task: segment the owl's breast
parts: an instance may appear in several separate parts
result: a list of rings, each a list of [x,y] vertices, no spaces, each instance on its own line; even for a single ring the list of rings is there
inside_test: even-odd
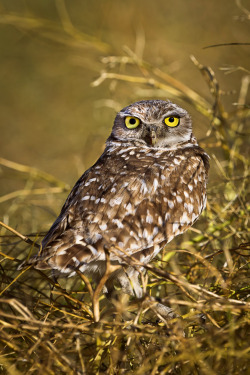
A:
[[[67,255],[71,254],[70,259],[77,259],[81,263],[105,259],[104,248],[110,249],[111,259],[122,259],[122,253],[135,256],[142,262],[147,262],[155,256],[165,244],[172,240],[175,236],[184,232],[199,216],[205,205],[206,170],[201,156],[191,149],[185,150],[169,151],[146,148],[127,147],[118,149],[115,154],[104,153],[97,163],[84,174],[74,187],[59,217],[44,240],[44,246],[52,247],[57,253],[57,257],[65,258],[65,250],[68,246]]]

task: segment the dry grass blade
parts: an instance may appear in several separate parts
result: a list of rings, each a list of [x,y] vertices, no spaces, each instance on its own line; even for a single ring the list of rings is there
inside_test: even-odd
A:
[[[0,158],[0,165],[20,172],[28,174],[34,178],[35,179],[41,179],[47,182],[57,186],[67,191],[69,188],[69,186],[63,182],[59,180],[53,176],[47,173],[36,168],[25,165],[18,163],[2,158]]]
[[[100,76],[96,80],[92,82],[92,86],[96,87],[103,83],[106,80],[119,80],[121,81],[139,84],[144,84],[152,87],[155,89],[159,89],[166,93],[169,96],[181,99],[192,103],[198,111],[199,111],[204,115],[211,118],[211,112],[208,110],[209,106],[207,102],[196,93],[180,82],[165,73],[162,72],[158,69],[153,69],[151,74],[151,70],[149,70],[149,77],[133,76],[125,74],[121,74],[113,72],[102,72]],[[151,76],[154,75],[162,80],[161,81]],[[149,64],[144,63],[146,68]]]
[[[29,189],[22,190],[18,190],[5,195],[1,197],[0,198],[0,204],[9,200],[19,197],[25,197],[33,195],[39,195],[52,194],[61,193],[65,191],[65,188],[57,187],[53,187],[49,188],[32,189],[28,190]]]
[[[26,236],[23,235],[17,231],[13,228],[12,228],[6,224],[0,221],[0,225],[14,234],[18,237],[20,238],[27,243],[38,248],[39,250],[40,248],[40,246],[39,245],[35,243]]]
[[[56,23],[43,18],[39,18],[30,16],[19,16],[15,14],[9,14],[5,13],[0,15],[0,24],[5,25],[12,25],[24,32],[35,33],[41,38],[42,37],[51,41],[56,42],[65,46],[72,48],[76,48],[81,49],[84,47],[91,47],[103,52],[107,52],[109,50],[109,46],[96,38],[84,33],[83,33],[72,27],[65,27],[65,21],[63,24],[64,28],[63,29]],[[63,1],[57,1],[58,8],[62,16],[62,7]]]

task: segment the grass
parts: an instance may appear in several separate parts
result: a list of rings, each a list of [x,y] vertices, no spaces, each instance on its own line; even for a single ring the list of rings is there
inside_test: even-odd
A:
[[[229,98],[223,93],[212,69],[201,64],[192,56],[192,60],[206,81],[211,98],[204,98],[179,81],[145,61],[127,48],[123,56],[108,56],[102,59],[103,67],[102,73],[93,83],[94,88],[106,81],[132,87],[138,95],[148,93],[150,97],[165,97],[185,103],[196,112],[207,126],[207,131],[199,142],[211,156],[212,169],[209,180],[207,209],[194,227],[187,233],[171,242],[147,268],[147,275],[142,277],[142,284],[147,293],[175,310],[179,316],[167,321],[162,320],[147,303],[147,295],[140,301],[122,296],[112,303],[102,296],[97,300],[100,305],[100,321],[95,323],[90,288],[87,281],[78,276],[67,280],[59,278],[59,283],[55,282],[50,273],[29,268],[17,272],[19,262],[37,251],[42,235],[41,215],[51,221],[51,211],[58,211],[70,187],[42,171],[1,158],[2,175],[16,179],[18,188],[14,192],[3,195],[0,199],[4,212],[1,229],[0,276],[1,287],[0,298],[0,373],[5,374],[138,374],[189,374],[214,375],[247,374],[249,367],[249,341],[247,337],[249,326],[249,239],[247,230],[249,219],[249,163],[247,155],[247,128],[250,112],[247,94],[249,81],[246,69],[241,66],[243,76],[237,102],[229,111],[224,103]],[[65,30],[76,39],[82,38],[89,43],[94,43],[85,36],[80,36],[67,19],[62,1],[58,1]],[[28,231],[25,235],[12,231],[21,227]],[[233,74],[240,67],[229,67],[226,73]],[[12,233],[8,229],[8,218],[11,218]],[[98,41],[94,41],[95,47],[104,48]],[[51,33],[46,35],[56,35],[51,25]]]

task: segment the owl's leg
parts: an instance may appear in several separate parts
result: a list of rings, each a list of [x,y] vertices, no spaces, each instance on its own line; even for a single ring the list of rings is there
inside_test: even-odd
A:
[[[129,278],[127,274],[123,268],[121,268],[110,277],[106,283],[105,288],[102,292],[106,293],[108,298],[114,298],[115,293],[114,284],[115,280],[119,280],[118,281],[122,289],[122,292],[129,295],[134,296],[134,291]]]
[[[132,287],[133,292],[132,295],[135,295],[138,299],[143,297],[143,291],[142,289],[138,278],[139,276],[139,272],[132,267],[129,267],[126,271],[127,278],[129,279],[129,282]]]
[[[140,273],[131,267],[132,270],[129,269],[127,273],[130,279],[133,286],[133,289],[137,298],[140,299],[143,297],[145,297],[144,301],[142,303],[143,308],[148,308],[155,312],[162,320],[167,320],[172,319],[177,317],[177,315],[173,310],[173,309],[169,307],[158,302],[156,298],[147,295],[147,294],[143,296],[143,291],[141,287],[138,278]]]
[[[143,291],[139,282],[139,277],[140,273],[133,267],[129,267],[125,269],[123,268],[113,274],[106,283],[104,292],[107,296],[107,298],[113,301],[119,298],[119,294],[116,293],[114,287],[114,279],[118,280],[122,289],[122,292],[128,295],[135,296],[136,298],[141,300],[144,296],[144,300],[142,302],[142,306],[143,308],[152,310],[161,320],[166,321],[178,317],[178,314],[175,313],[172,308],[169,307],[158,302],[156,298],[147,295],[143,296]]]
[[[138,278],[140,274],[139,272],[132,267],[129,267],[126,271],[127,276],[128,276],[133,287],[134,292],[136,297],[139,299],[143,298],[141,297],[146,297],[142,303],[143,308],[148,308],[152,310],[157,316],[163,320],[169,320],[178,317],[178,316],[171,307],[162,304],[162,303],[158,302],[156,298],[147,295],[143,296],[143,291],[140,285]]]
[[[52,279],[56,285],[57,282],[58,284],[58,278],[59,274],[58,276],[58,271],[57,271],[54,269],[51,270],[51,275]]]

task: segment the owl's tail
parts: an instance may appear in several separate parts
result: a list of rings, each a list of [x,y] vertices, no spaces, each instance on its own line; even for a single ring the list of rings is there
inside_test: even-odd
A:
[[[50,269],[51,267],[44,261],[44,257],[39,255],[35,255],[29,259],[22,262],[17,268],[17,270],[21,270],[25,268],[25,267],[32,266],[35,268],[40,269]],[[38,265],[39,263],[39,267]]]

